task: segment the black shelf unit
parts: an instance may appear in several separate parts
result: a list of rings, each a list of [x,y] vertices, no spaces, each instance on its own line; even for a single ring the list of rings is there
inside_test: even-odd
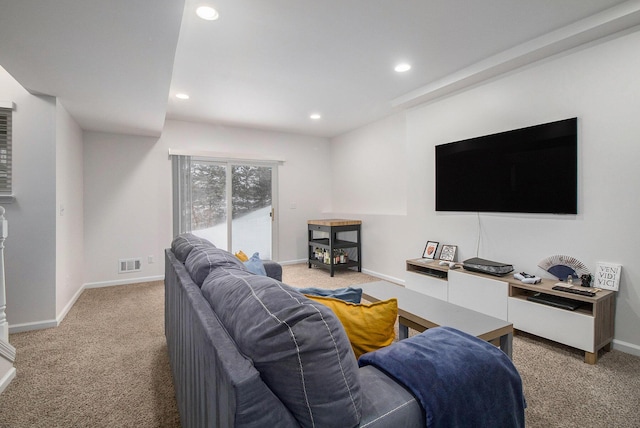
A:
[[[355,268],[361,273],[361,222],[358,220],[349,220],[336,219],[332,220],[308,220],[308,268],[315,266],[329,270],[331,278],[336,270]],[[331,256],[335,250],[344,250],[348,255],[348,261],[345,263],[334,263],[333,257],[330,257],[330,262],[326,263],[315,258],[315,248],[320,248],[328,251]],[[355,232],[356,237],[355,241],[340,239],[337,235],[345,232]],[[322,234],[322,238],[315,235],[317,234]]]

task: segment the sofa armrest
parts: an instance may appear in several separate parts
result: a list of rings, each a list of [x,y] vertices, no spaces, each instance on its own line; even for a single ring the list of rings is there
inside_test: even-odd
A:
[[[403,386],[373,366],[366,366],[359,369],[362,397],[362,416],[359,425],[371,428],[389,427],[394,428],[422,428],[426,425],[422,408],[415,396]]]
[[[282,266],[278,263],[274,261],[268,260],[263,260],[263,265],[265,269],[267,276],[271,278],[275,279],[282,282]]]

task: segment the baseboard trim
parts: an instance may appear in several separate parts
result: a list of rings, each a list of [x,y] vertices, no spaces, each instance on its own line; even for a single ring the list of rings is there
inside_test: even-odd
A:
[[[16,369],[12,366],[7,372],[0,380],[0,394],[2,393],[15,377],[16,375]]]
[[[640,346],[638,345],[626,342],[614,338],[613,343],[613,348],[622,352],[637,356],[640,356]]]
[[[93,282],[84,284],[84,288],[88,289],[91,288],[98,288],[114,286],[123,285],[133,284],[147,282],[160,281],[164,280],[164,275],[157,275],[159,276],[154,276],[130,279],[109,281]]]
[[[306,259],[301,259],[299,260],[282,261],[278,262],[278,263],[282,265],[290,265],[306,263],[309,261]]]
[[[59,324],[55,318],[51,320],[47,320],[35,322],[26,323],[18,324],[13,324],[9,326],[9,332],[10,334],[43,329],[57,327]]]
[[[78,299],[86,287],[84,285],[79,288],[79,289],[74,295],[72,298],[63,309],[60,314],[57,315],[56,320],[58,326],[66,316]]]
[[[367,269],[363,269],[362,272],[367,274],[387,281],[404,286],[405,285],[405,281],[404,279],[400,279],[392,276],[382,274],[378,272],[369,270]]]

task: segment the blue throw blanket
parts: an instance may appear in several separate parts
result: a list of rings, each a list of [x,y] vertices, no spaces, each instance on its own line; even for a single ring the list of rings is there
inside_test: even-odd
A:
[[[363,355],[359,360],[359,366],[373,365],[406,386],[419,400],[425,410],[426,427],[525,427],[524,414],[525,403],[520,375],[509,358],[501,350],[487,342],[450,327],[437,327],[373,352]]]

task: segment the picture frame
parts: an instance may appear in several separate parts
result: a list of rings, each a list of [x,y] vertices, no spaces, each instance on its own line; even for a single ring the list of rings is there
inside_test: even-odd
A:
[[[457,245],[450,245],[446,244],[442,246],[442,247],[440,255],[440,260],[452,262],[454,262],[456,258],[457,249]]]
[[[423,252],[423,253],[422,257],[428,259],[434,259],[436,254],[439,243],[437,242],[432,241],[428,241]]]

